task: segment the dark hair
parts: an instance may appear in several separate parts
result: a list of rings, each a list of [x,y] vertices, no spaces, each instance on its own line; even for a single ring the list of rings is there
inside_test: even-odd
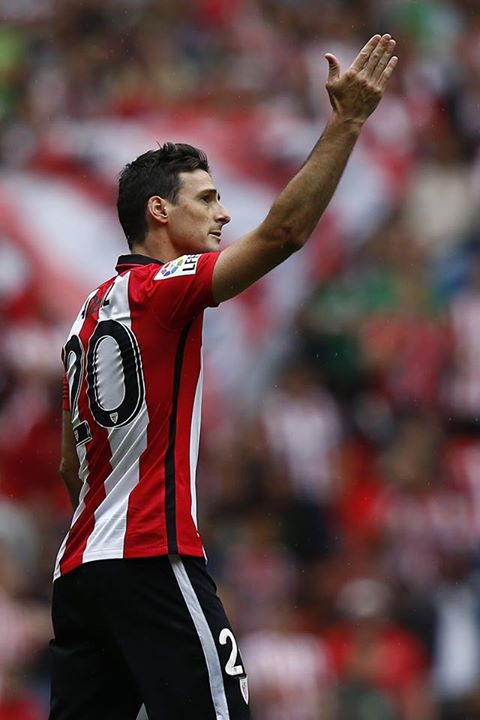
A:
[[[119,177],[119,187],[117,205],[118,216],[130,247],[143,242],[147,232],[146,210],[149,197],[156,195],[175,203],[181,185],[179,174],[183,172],[191,172],[197,169],[201,169],[210,172],[206,154],[200,150],[188,144],[167,142],[157,150],[144,153],[125,166]]]

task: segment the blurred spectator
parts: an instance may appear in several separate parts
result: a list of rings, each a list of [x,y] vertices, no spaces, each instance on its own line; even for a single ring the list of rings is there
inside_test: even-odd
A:
[[[449,551],[471,551],[478,541],[475,517],[471,503],[466,493],[448,481],[442,462],[442,430],[433,418],[407,417],[402,423],[393,441],[380,460],[386,489],[378,498],[377,513],[377,525],[384,540],[384,555],[390,577],[400,580],[407,586],[418,591],[433,591],[438,576],[443,553]]]
[[[444,255],[458,244],[471,225],[476,213],[476,198],[473,191],[472,169],[468,152],[463,139],[449,121],[442,118],[437,126],[425,141],[429,144],[423,150],[425,157],[423,163],[419,163],[409,186],[409,195],[406,202],[405,213],[414,232],[419,238],[430,256],[435,257]]]
[[[450,313],[452,344],[452,366],[449,381],[446,387],[446,400],[449,411],[457,420],[475,425],[478,420],[480,408],[480,373],[478,360],[480,348],[478,327],[480,315],[480,259],[475,257],[472,262],[469,274],[470,284],[452,300]]]
[[[390,217],[360,251],[354,262],[328,284],[319,288],[303,313],[306,349],[314,358],[318,358],[327,382],[332,389],[349,395],[358,394],[363,389],[382,396],[396,411],[409,408],[434,410],[438,407],[447,358],[447,343],[441,303],[426,262],[426,257],[401,214],[396,213]]]
[[[277,519],[266,507],[258,507],[245,513],[237,542],[232,545],[228,553],[223,575],[223,579],[234,591],[234,595],[241,611],[237,619],[236,627],[242,632],[257,630],[268,624],[276,606],[282,602],[287,603],[292,596],[296,578],[296,569],[290,553],[279,544]]]
[[[439,720],[458,720],[475,715],[475,710],[471,716],[473,707],[478,707],[478,701],[480,670],[480,603],[475,579],[471,575],[471,559],[468,553],[444,553],[441,566],[442,570],[441,577],[434,595],[434,603],[436,623],[435,630],[433,669],[433,682],[440,704]]]
[[[249,682],[253,720],[327,720],[332,717],[332,708],[334,679],[323,641],[302,629],[296,610],[280,603],[272,612],[269,620],[261,630],[244,636],[242,640],[242,651],[249,676]]]
[[[447,355],[447,347],[439,300],[431,279],[425,257],[415,237],[409,231],[402,216],[394,216],[380,231],[374,241],[368,265],[370,272],[366,279],[365,295],[371,304],[367,307],[360,330],[360,342],[365,364],[370,380],[398,412],[409,408],[418,411],[437,410]]]
[[[390,590],[380,581],[368,578],[359,578],[348,583],[342,590],[338,599],[339,608],[345,619],[326,634],[327,644],[340,685],[335,718],[339,719],[353,717],[363,719],[388,720],[399,717],[403,720],[426,720],[433,717],[431,699],[428,690],[427,662],[422,647],[415,637],[389,620]]]
[[[17,318],[11,323],[5,336],[5,354],[9,362],[10,370],[16,390],[9,398],[0,414],[0,494],[25,502],[47,502],[61,511],[70,512],[66,493],[58,480],[59,427],[60,419],[58,413],[60,393],[58,377],[61,366],[59,350],[61,346],[61,329],[38,302],[36,309],[37,315]]]
[[[34,528],[26,513],[11,503],[3,503],[0,507],[0,711],[1,720],[41,720],[44,710],[41,700],[32,690],[30,685],[33,676],[32,672],[43,648],[51,633],[51,627],[48,608],[42,604],[31,600],[28,596],[35,578],[33,554],[39,541],[34,534]]]
[[[266,396],[261,409],[261,422],[266,438],[267,447],[272,456],[276,475],[290,487],[293,495],[319,505],[331,503],[338,493],[338,451],[341,439],[341,417],[337,406],[332,396],[317,383],[309,369],[297,361],[292,364],[283,372],[279,387]]]

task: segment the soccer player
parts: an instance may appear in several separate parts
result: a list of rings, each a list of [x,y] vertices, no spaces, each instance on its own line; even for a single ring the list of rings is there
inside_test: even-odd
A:
[[[304,245],[329,202],[362,127],[379,102],[398,59],[393,54],[395,43],[389,34],[372,37],[343,75],[336,57],[328,53],[329,72],[327,86],[333,112],[322,135],[303,166],[276,199],[262,225],[220,252],[221,231],[230,218],[213,183],[205,154],[189,145],[168,143],[142,155],[124,168],[119,181],[118,212],[132,254],[119,257],[117,275],[90,293],[74,323],[63,351],[66,374],[61,471],[75,508],[72,523],[57,558],[53,596],[52,687],[50,720],[134,720],[143,702],[150,720],[243,720],[249,717],[247,676],[234,635],[208,572],[196,520],[195,474],[199,437],[202,369],[201,362],[202,315],[206,307],[215,306],[241,292]]]

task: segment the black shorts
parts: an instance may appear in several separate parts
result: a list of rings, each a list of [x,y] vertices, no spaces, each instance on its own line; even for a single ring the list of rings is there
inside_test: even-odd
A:
[[[135,720],[143,702],[150,720],[244,720],[249,719],[247,679],[237,644],[214,584],[208,573],[203,558],[165,556],[141,559],[102,560],[87,563],[55,581],[52,612],[55,638],[51,643],[52,667],[51,720]]]

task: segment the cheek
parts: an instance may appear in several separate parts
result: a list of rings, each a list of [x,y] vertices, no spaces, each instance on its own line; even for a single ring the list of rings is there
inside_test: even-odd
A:
[[[204,224],[208,221],[206,214],[202,209],[188,207],[183,210],[184,211],[179,213],[179,223],[184,227],[197,227]]]

